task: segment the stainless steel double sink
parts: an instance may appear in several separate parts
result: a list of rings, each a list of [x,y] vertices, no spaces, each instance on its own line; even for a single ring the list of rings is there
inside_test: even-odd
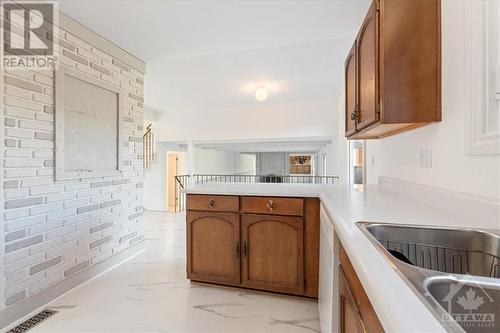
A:
[[[425,304],[448,331],[453,332],[500,332],[500,232],[496,230],[457,229],[441,227],[361,222],[356,223],[360,229],[385,257],[396,271],[422,300]]]

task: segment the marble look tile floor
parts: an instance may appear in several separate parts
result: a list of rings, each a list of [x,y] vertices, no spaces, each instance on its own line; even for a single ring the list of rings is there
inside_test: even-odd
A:
[[[42,332],[320,332],[317,302],[303,299],[264,293],[192,284],[185,277],[185,215],[181,213],[145,212],[145,233],[146,251],[111,271],[103,275],[52,303],[47,306],[60,312],[32,329],[29,333]]]

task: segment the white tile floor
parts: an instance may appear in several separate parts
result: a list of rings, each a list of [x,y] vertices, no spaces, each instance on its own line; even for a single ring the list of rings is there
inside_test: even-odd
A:
[[[145,227],[146,251],[133,259],[47,306],[59,312],[29,332],[312,332],[319,332],[319,324],[317,303],[310,300],[256,292],[190,284],[185,275],[185,229],[184,214],[156,212],[145,212]]]

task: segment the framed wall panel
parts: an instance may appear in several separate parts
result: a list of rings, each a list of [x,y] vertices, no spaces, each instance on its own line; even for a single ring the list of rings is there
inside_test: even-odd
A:
[[[499,30],[500,4],[496,1],[489,1],[485,0],[475,1],[470,0],[465,2],[465,10],[468,15],[464,23],[464,33],[467,61],[465,71],[466,77],[464,84],[466,88],[465,95],[467,99],[465,124],[466,136],[466,155],[500,155],[500,34]]]
[[[289,158],[289,173],[292,175],[311,175],[313,174],[312,169],[312,156],[310,155],[290,155]]]
[[[120,144],[122,137],[122,122],[123,96],[120,88],[102,81],[97,78],[61,66],[56,72],[55,92],[56,96],[55,104],[56,126],[56,143],[55,162],[56,180],[67,180],[110,176],[120,174],[122,160]]]

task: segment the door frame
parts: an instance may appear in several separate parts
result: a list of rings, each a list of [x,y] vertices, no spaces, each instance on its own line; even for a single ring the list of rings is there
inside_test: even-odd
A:
[[[178,211],[179,201],[179,197],[177,191],[177,185],[174,177],[178,174],[179,168],[179,154],[176,152],[167,152],[167,181],[167,210],[172,211]],[[175,164],[175,176],[174,174],[171,180],[171,168],[170,157],[174,155],[176,159]],[[174,196],[174,205],[171,205],[171,190]],[[172,190],[173,186],[173,192]]]

